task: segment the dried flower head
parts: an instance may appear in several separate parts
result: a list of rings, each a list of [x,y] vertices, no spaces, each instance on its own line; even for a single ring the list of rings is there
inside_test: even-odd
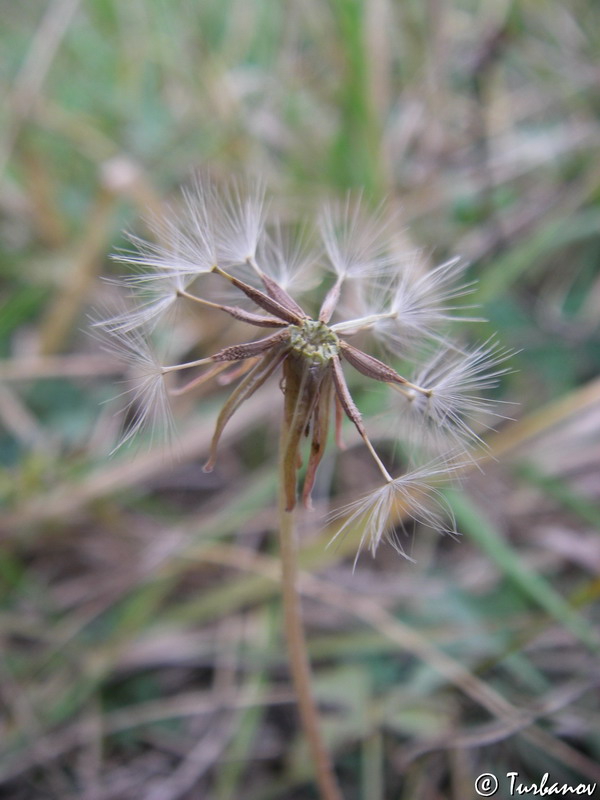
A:
[[[296,506],[302,440],[311,438],[301,495],[303,503],[309,507],[317,470],[325,451],[332,416],[335,421],[336,440],[340,443],[343,418],[347,416],[358,432],[382,476],[383,484],[342,511],[348,515],[339,532],[360,523],[363,541],[373,553],[385,537],[402,550],[390,527],[391,511],[399,503],[418,521],[444,530],[445,509],[435,509],[438,494],[432,483],[451,472],[453,458],[443,457],[398,477],[392,476],[374,448],[346,381],[345,367],[391,388],[401,422],[446,448],[462,451],[481,442],[472,422],[477,413],[493,413],[491,402],[478,394],[494,385],[506,369],[507,354],[492,339],[469,351],[450,341],[446,325],[456,319],[456,301],[472,289],[463,279],[465,265],[456,259],[426,271],[415,255],[398,256],[393,222],[381,207],[370,215],[360,197],[349,196],[341,206],[326,205],[320,221],[322,251],[307,247],[305,235],[296,247],[282,227],[267,225],[264,187],[259,183],[233,183],[220,192],[210,181],[199,181],[184,196],[183,212],[173,210],[154,226],[158,244],[133,239],[140,252],[118,257],[142,270],[122,281],[137,299],[134,307],[100,323],[129,363],[136,363],[141,375],[130,398],[130,424],[122,439],[127,441],[158,413],[169,414],[163,378],[170,372],[206,367],[206,371],[176,392],[183,393],[237,364],[227,375],[239,381],[218,416],[205,470],[214,468],[221,434],[238,407],[278,372],[284,397],[282,474],[286,510]],[[146,343],[145,330],[152,329],[166,312],[179,302],[214,308],[267,334],[220,350],[197,361],[161,366]],[[350,341],[359,334],[385,345],[393,357],[400,353],[404,359],[423,342],[437,341],[441,347],[427,363],[417,365],[412,379]],[[210,272],[238,295],[241,302],[215,302],[202,293],[202,278]],[[299,303],[292,293],[313,286],[320,273],[326,287],[319,306],[314,310]]]

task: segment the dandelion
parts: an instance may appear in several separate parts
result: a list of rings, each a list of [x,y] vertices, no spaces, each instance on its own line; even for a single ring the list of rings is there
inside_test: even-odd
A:
[[[150,244],[134,239],[140,252],[118,257],[141,271],[123,280],[138,305],[100,323],[137,377],[128,397],[129,423],[121,440],[128,443],[145,425],[156,426],[157,414],[170,419],[165,378],[171,372],[195,373],[174,392],[184,394],[220,375],[224,384],[238,381],[218,415],[204,470],[214,469],[222,433],[241,405],[276,376],[283,393],[283,419],[280,450],[280,533],[282,553],[284,602],[292,671],[324,798],[339,797],[316,722],[297,596],[293,512],[300,501],[308,508],[332,424],[339,444],[344,416],[354,426],[381,477],[380,484],[336,514],[341,520],[337,536],[358,528],[361,544],[374,554],[384,539],[406,556],[393,521],[401,514],[441,531],[454,531],[454,521],[435,486],[462,465],[455,456],[483,443],[474,426],[476,416],[496,413],[491,402],[479,393],[493,387],[506,372],[509,354],[491,339],[470,350],[452,341],[445,328],[457,318],[458,304],[473,286],[464,280],[465,265],[456,258],[426,272],[414,253],[398,255],[393,220],[380,208],[369,215],[361,198],[349,195],[341,206],[326,205],[320,220],[322,251],[307,247],[307,235],[296,245],[280,227],[267,225],[264,186],[258,182],[233,182],[219,193],[213,184],[199,181],[184,196],[183,213],[171,210],[164,221],[153,224],[158,242]],[[177,302],[198,309],[209,307],[255,328],[255,336],[190,362],[167,365],[160,364],[146,342],[146,335]],[[347,382],[347,371],[358,373],[385,388],[395,398],[396,430],[409,426],[408,439],[428,438],[448,451],[428,463],[394,477],[375,448]],[[409,377],[369,352],[370,345],[384,344],[393,358],[410,356],[424,342],[438,342],[438,351],[423,364],[417,359]],[[209,274],[227,288],[222,303],[207,297],[201,282]],[[313,286],[320,276],[324,287],[317,306],[301,301],[297,293]],[[304,439],[310,439],[302,484],[299,488]]]
[[[437,434],[438,443],[466,448],[482,443],[469,422],[480,413],[493,413],[491,401],[476,394],[493,386],[507,369],[500,365],[510,356],[491,340],[470,351],[449,342],[445,335],[438,334],[444,346],[409,379],[349,340],[361,333],[392,344],[394,350],[403,350],[416,338],[437,337],[436,328],[455,317],[452,302],[470,290],[471,284],[461,282],[465,266],[455,258],[428,272],[417,273],[414,256],[400,259],[394,272],[392,232],[381,207],[369,215],[360,197],[348,196],[343,206],[325,206],[320,226],[324,250],[335,277],[316,309],[302,307],[290,292],[303,276],[310,285],[318,271],[320,253],[306,247],[306,232],[296,248],[278,225],[266,231],[264,186],[257,182],[233,182],[220,197],[214,185],[196,181],[192,190],[184,193],[183,213],[179,216],[172,209],[164,221],[154,221],[154,230],[167,241],[149,244],[135,239],[141,253],[117,256],[123,262],[148,269],[122,280],[133,292],[138,306],[100,322],[130,363],[136,360],[145,377],[133,393],[129,406],[139,406],[122,440],[127,443],[151,418],[156,425],[152,406],[167,416],[166,389],[157,390],[166,373],[207,367],[207,372],[177,390],[179,395],[223,371],[225,365],[238,365],[233,373],[241,378],[218,417],[205,470],[214,468],[221,434],[237,409],[276,373],[282,374],[285,442],[281,467],[287,512],[295,508],[303,438],[311,439],[300,499],[309,507],[317,471],[325,451],[331,419],[335,417],[336,439],[340,442],[342,418],[347,416],[365,444],[391,496],[406,483],[397,484],[372,444],[346,381],[346,367],[392,388],[403,427],[410,423],[408,438]],[[217,309],[258,329],[272,329],[268,335],[228,347],[199,360],[159,368],[144,345],[144,330],[153,328],[175,302]],[[217,276],[243,303],[218,303],[190,290],[190,286],[209,273]],[[347,281],[357,285],[363,313],[347,317],[350,304],[345,304],[344,287]],[[372,552],[385,535],[367,535]],[[376,493],[372,505],[378,515],[381,504]]]

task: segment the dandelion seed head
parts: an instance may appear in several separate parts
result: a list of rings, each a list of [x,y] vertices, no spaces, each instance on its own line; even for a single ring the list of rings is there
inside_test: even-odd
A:
[[[109,336],[108,348],[127,365],[127,388],[123,393],[127,422],[120,444],[128,443],[143,429],[171,431],[172,419],[164,376],[174,371],[206,369],[184,382],[174,393],[193,391],[213,380],[236,385],[218,415],[206,468],[213,469],[222,432],[236,409],[277,373],[283,394],[282,487],[288,512],[297,504],[302,442],[310,438],[301,499],[309,508],[311,490],[327,444],[330,419],[335,408],[336,441],[340,442],[342,417],[350,419],[382,477],[382,485],[335,513],[341,523],[335,538],[356,528],[360,531],[360,547],[374,554],[383,539],[406,556],[400,534],[405,518],[441,531],[455,531],[454,519],[436,485],[476,459],[467,453],[482,443],[479,426],[502,416],[486,394],[508,370],[506,362],[511,354],[491,339],[471,348],[461,348],[452,342],[447,330],[458,318],[465,322],[463,298],[474,288],[464,279],[465,263],[455,258],[428,270],[420,253],[411,249],[399,250],[399,222],[380,207],[369,213],[361,196],[348,194],[342,204],[326,204],[318,222],[324,251],[316,254],[306,227],[292,228],[268,221],[265,186],[257,180],[234,181],[221,187],[201,176],[184,192],[181,207],[168,209],[164,219],[152,221],[153,243],[130,237],[138,251],[117,257],[136,270],[119,282],[134,304],[95,324]],[[149,342],[178,300],[198,310],[209,307],[258,330],[254,337],[185,363],[162,366]],[[391,387],[394,399],[390,429],[407,443],[435,450],[436,458],[395,478],[378,454],[344,376],[348,369]],[[326,279],[318,312],[312,313],[295,298],[325,278],[318,266],[333,273],[334,280]],[[349,341],[360,333],[368,345],[369,335],[385,347],[389,356],[385,362]],[[416,365],[412,377],[398,373],[393,363],[410,352]],[[418,350],[435,349],[430,357],[420,358]]]

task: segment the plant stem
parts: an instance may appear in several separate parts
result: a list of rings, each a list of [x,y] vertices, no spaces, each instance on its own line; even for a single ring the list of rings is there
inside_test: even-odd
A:
[[[285,511],[285,494],[282,488],[280,492],[279,512],[280,522],[280,541],[282,572],[282,591],[285,629],[287,640],[289,662],[302,726],[305,734],[316,771],[316,778],[322,800],[343,800],[335,775],[332,762],[322,737],[319,723],[318,710],[313,696],[311,671],[301,613],[300,599],[297,587],[298,572],[295,533],[295,511]],[[279,485],[283,488],[283,480]]]

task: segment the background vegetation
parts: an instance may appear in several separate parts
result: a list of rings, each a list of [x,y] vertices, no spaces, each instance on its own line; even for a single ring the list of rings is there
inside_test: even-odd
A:
[[[463,537],[457,542],[421,530],[409,546],[417,563],[402,561],[384,547],[352,569],[356,538],[325,550],[329,534],[318,513],[304,523],[305,612],[327,730],[348,800],[470,798],[479,773],[517,771],[523,781],[600,781],[599,635],[600,357],[600,5],[592,0],[426,0],[130,0],[4,1],[0,32],[3,90],[0,200],[2,299],[0,319],[0,496],[3,508],[0,550],[0,793],[11,800],[40,799],[315,798],[290,693],[280,622],[273,523],[275,434],[271,421],[281,400],[275,391],[246,406],[232,423],[217,473],[207,477],[200,471],[222,389],[180,410],[181,459],[173,465],[156,445],[108,458],[119,427],[112,398],[119,372],[85,332],[87,312],[107,297],[98,276],[118,271],[108,258],[149,209],[156,211],[201,164],[223,177],[242,170],[261,174],[278,197],[294,198],[283,212],[314,211],[318,198],[357,186],[401,205],[410,238],[437,262],[455,253],[470,258],[487,324],[477,327],[478,340],[497,329],[502,343],[520,350],[501,397],[521,403],[491,437],[484,472],[466,476],[463,491],[448,491]],[[347,499],[365,486],[362,449],[352,448],[322,465],[321,485]],[[211,316],[195,321],[189,336],[221,341],[228,334]],[[361,405],[377,413],[377,397],[356,389]]]

